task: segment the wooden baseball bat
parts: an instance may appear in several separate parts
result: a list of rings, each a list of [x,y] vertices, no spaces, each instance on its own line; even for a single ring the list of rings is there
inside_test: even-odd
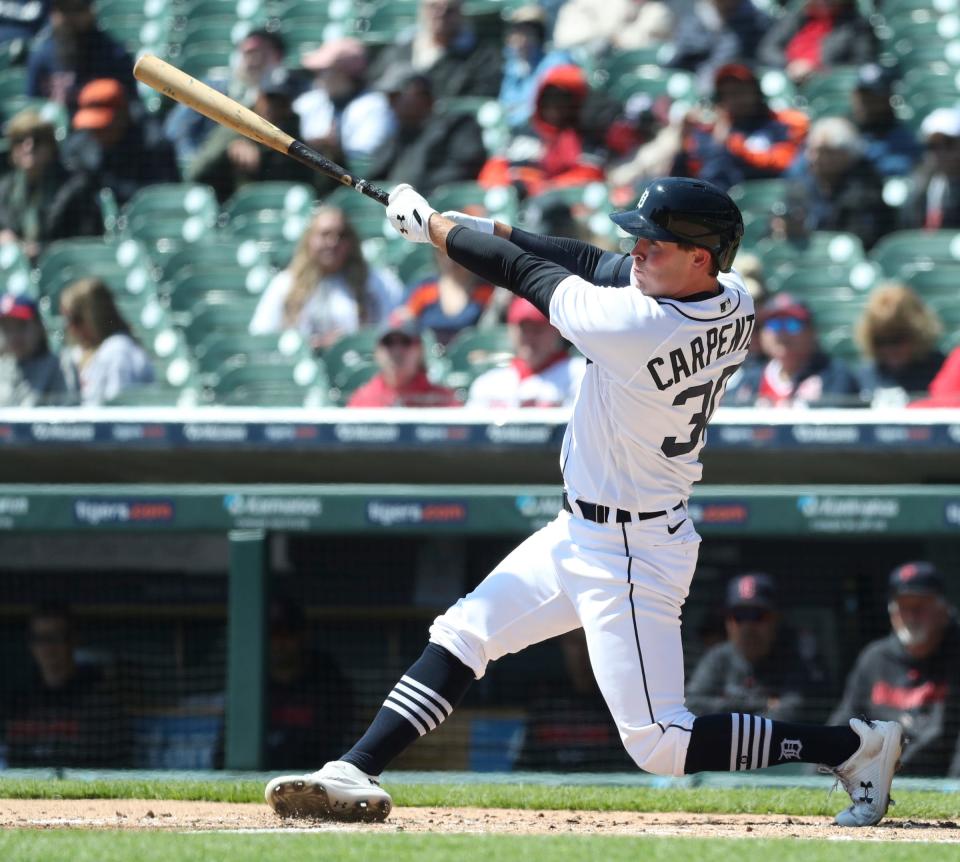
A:
[[[135,63],[134,74],[136,78],[159,92],[195,110],[217,123],[228,127],[248,138],[289,156],[384,205],[388,204],[388,193],[365,180],[354,177],[347,170],[283,131],[240,103],[188,75],[180,69],[153,55],[144,55]]]

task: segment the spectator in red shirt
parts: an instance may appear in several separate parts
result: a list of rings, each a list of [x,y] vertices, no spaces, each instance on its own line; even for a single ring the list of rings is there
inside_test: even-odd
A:
[[[496,407],[547,407],[572,406],[586,367],[583,357],[573,357],[567,351],[567,343],[541,312],[525,299],[518,297],[510,304],[507,320],[516,355],[508,366],[492,369],[479,376],[471,385],[467,406]]]
[[[380,370],[372,379],[358,389],[348,401],[347,407],[451,407],[460,406],[452,390],[434,384],[428,379],[424,362],[422,340],[418,329],[411,323],[401,324],[388,324],[381,334],[375,349],[374,357]]]
[[[765,66],[784,68],[789,78],[797,83],[803,82],[816,72],[842,65],[857,65],[875,61],[877,42],[869,21],[861,15],[854,0],[807,0],[806,4],[788,11],[777,20],[761,41],[756,58]]]

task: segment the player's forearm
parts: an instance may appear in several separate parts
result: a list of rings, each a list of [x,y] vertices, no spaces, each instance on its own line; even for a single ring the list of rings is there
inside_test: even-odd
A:
[[[572,274],[563,267],[527,252],[496,232],[492,235],[469,230],[435,212],[430,218],[429,226],[431,242],[446,251],[450,258],[491,283],[503,286],[534,304],[543,314],[549,317],[550,300],[557,285]]]
[[[570,238],[546,236],[529,232],[518,228],[509,228],[505,238],[522,249],[564,267],[570,272],[588,280],[592,280],[598,266],[606,253],[601,249],[584,242]]]

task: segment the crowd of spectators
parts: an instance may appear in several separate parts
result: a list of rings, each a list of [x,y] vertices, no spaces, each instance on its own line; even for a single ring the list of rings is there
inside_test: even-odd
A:
[[[462,0],[419,0],[415,21],[384,43],[332,31],[323,43],[292,48],[269,13],[238,32],[231,65],[206,69],[205,82],[250,106],[273,123],[384,187],[407,181],[428,195],[461,182],[514,195],[522,219],[533,221],[541,197],[571,189],[565,203],[582,239],[587,221],[578,191],[601,185],[612,207],[631,205],[650,177],[667,174],[699,176],[728,189],[770,180],[783,183],[775,202],[750,209],[745,252],[759,251],[749,279],[775,300],[761,308],[753,359],[731,383],[726,405],[860,406],[899,403],[946,404],[956,401],[948,354],[956,337],[905,274],[896,292],[887,284],[851,291],[840,352],[835,321],[823,319],[822,304],[795,287],[785,297],[761,247],[794,250],[799,259],[818,236],[846,233],[867,254],[894,231],[960,228],[960,92],[912,109],[902,96],[910,71],[889,52],[882,8],[871,16],[854,0],[809,0],[787,6],[743,0],[572,0],[506,7],[496,28],[466,15]],[[452,339],[476,326],[508,326],[505,302],[438,254],[434,274],[401,279],[395,259],[372,258],[347,213],[324,204],[336,183],[171,101],[150,106],[132,75],[131,46],[112,35],[93,0],[51,0],[47,3],[7,3],[0,12],[0,51],[23,70],[27,108],[3,112],[9,165],[0,178],[0,245],[13,245],[35,267],[51,242],[114,231],[118,212],[149,185],[178,182],[207,184],[224,209],[244,189],[267,180],[309,185],[320,206],[289,258],[271,255],[276,272],[249,323],[251,335],[297,329],[319,356],[342,336],[399,322],[425,336],[423,366],[432,383],[442,385],[443,354]],[[827,110],[816,100],[817,87],[848,75],[849,85]],[[131,371],[130,380],[149,380],[147,345]],[[495,135],[479,106],[500,106]],[[3,349],[11,369],[24,361],[10,345]],[[16,403],[48,403],[48,393],[36,392]],[[459,385],[458,401],[484,402]],[[595,239],[609,248],[617,239],[610,230]],[[503,398],[504,403],[541,403],[522,395]],[[42,106],[63,111],[62,129]],[[889,181],[901,181],[902,195],[887,193]],[[117,329],[136,341],[136,326]],[[81,399],[102,404],[104,392]],[[57,317],[39,296],[41,312]]]

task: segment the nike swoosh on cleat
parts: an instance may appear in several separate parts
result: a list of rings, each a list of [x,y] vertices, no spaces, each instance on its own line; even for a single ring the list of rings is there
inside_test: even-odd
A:
[[[676,533],[679,528],[686,522],[686,518],[671,528],[668,524],[667,529],[668,533],[672,535]]]

